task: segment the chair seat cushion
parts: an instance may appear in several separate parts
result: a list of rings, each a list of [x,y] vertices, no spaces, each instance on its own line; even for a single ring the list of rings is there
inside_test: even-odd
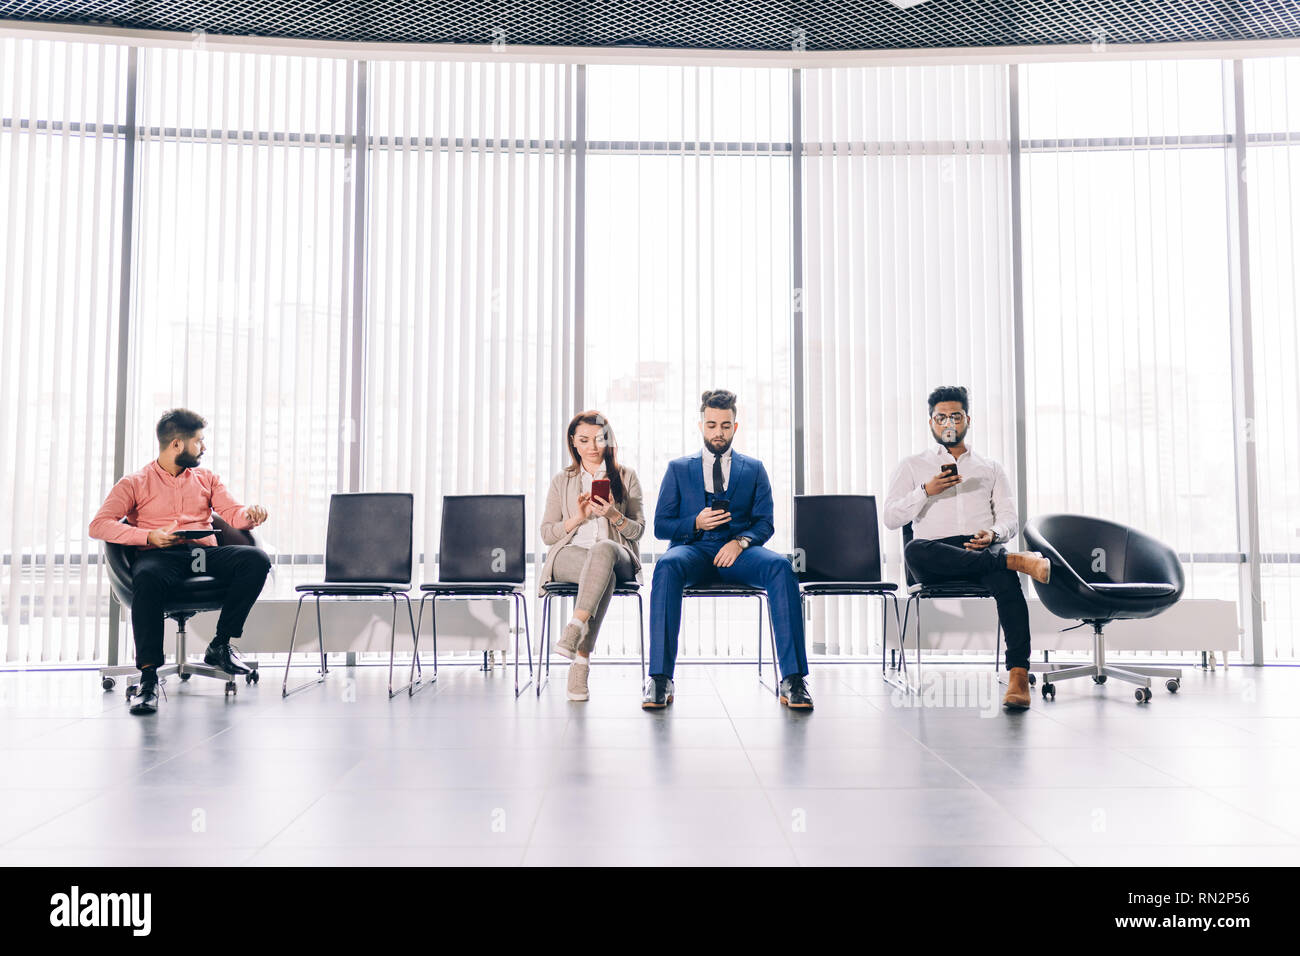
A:
[[[444,594],[471,594],[508,595],[520,592],[521,585],[517,583],[505,582],[434,582],[420,585],[420,591],[425,592]]]
[[[409,585],[382,583],[366,583],[327,583],[301,584],[296,586],[295,591],[327,595],[387,595],[395,593],[404,593],[409,590]]]
[[[576,595],[579,586],[571,582],[553,582],[543,584],[542,589],[545,595],[560,596],[567,596]],[[613,593],[619,595],[635,594],[639,592],[641,586],[634,581],[617,582]]]
[[[897,584],[893,582],[852,582],[848,581],[838,582],[815,582],[801,582],[800,586],[803,591],[810,594],[823,593],[878,593],[891,592],[897,590]]]
[[[1168,596],[1176,593],[1177,589],[1173,584],[1163,583],[1121,582],[1119,583],[1093,583],[1088,586],[1108,598],[1127,599],[1144,599]]]
[[[919,583],[911,586],[908,590],[909,595],[925,598],[930,597],[972,597],[976,598],[991,597],[990,592],[977,585],[958,583],[947,584],[939,583],[925,584]]]
[[[730,595],[747,596],[767,593],[763,589],[740,584],[733,584],[725,582],[708,582],[683,588],[683,596],[726,596]]]

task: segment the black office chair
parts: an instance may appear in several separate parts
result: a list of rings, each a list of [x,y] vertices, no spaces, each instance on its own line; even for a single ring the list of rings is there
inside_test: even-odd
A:
[[[793,532],[797,575],[800,583],[801,604],[806,618],[807,598],[833,596],[879,596],[882,602],[882,662],[887,639],[887,610],[892,600],[897,628],[900,620],[895,582],[883,581],[877,508],[874,495],[796,495],[794,499]]]
[[[225,695],[237,693],[235,680],[225,671],[202,662],[189,662],[186,658],[186,622],[197,613],[221,610],[228,589],[211,576],[195,574],[184,579],[177,590],[164,605],[164,617],[175,621],[177,625],[175,663],[161,665],[157,670],[160,678],[176,674],[183,683],[195,675],[220,679],[225,682]],[[119,603],[129,611],[131,607],[134,593],[132,568],[138,547],[105,542],[104,551],[110,586]],[[214,512],[212,522],[220,544],[258,546],[251,532],[235,529]],[[112,690],[119,676],[140,674],[135,666],[119,665],[99,669],[103,690]],[[244,676],[247,684],[254,684],[260,680],[256,662],[245,662],[251,672]],[[131,683],[126,690],[127,700],[138,692],[138,683]]]
[[[321,596],[350,599],[374,597],[391,599],[393,609],[390,637],[389,699],[402,690],[411,695],[422,677],[418,655],[418,636],[409,596],[412,574],[413,495],[409,493],[349,493],[331,495],[327,532],[324,582],[297,585],[296,591],[300,593],[286,662],[282,698],[324,681],[328,673],[320,607]],[[315,596],[320,659],[319,677],[289,691],[288,677],[302,603],[310,595]],[[395,691],[392,687],[398,598],[405,600],[413,636],[412,681]]]
[[[421,584],[421,596],[418,620],[421,626],[425,602],[430,599],[435,676],[437,672],[437,637],[436,606],[438,599],[461,599],[465,600],[510,598],[514,605],[514,662],[516,699],[532,682],[531,637],[523,588],[526,576],[525,521],[525,500],[523,495],[499,495],[444,495],[438,562],[438,582]],[[519,624],[522,609],[530,681],[521,688],[519,684]]]
[[[890,680],[886,672],[884,650],[882,643],[882,674],[888,682],[911,693],[917,693],[921,690],[922,668],[921,639],[921,607],[924,600],[952,598],[993,598],[993,594],[979,585],[964,582],[921,584],[916,581],[904,557],[904,567],[908,589],[908,596],[905,606],[902,626],[899,633],[899,646],[900,666],[903,673],[900,680]],[[907,629],[914,601],[916,606],[916,638],[917,680],[914,686],[908,679],[905,648]],[[1002,644],[1002,630],[999,617],[997,621],[994,655],[995,672],[999,669]],[[913,538],[912,526],[910,522],[901,529],[904,551]],[[1030,663],[1029,684],[1037,683],[1033,670],[1041,669],[1044,665]]]
[[[552,581],[544,585],[541,615],[541,632],[539,638],[539,657],[536,695],[540,696],[542,689],[549,681],[550,645],[550,603],[553,598],[565,598],[576,599],[578,588],[576,583]],[[635,597],[638,605],[638,633],[640,649],[642,682],[646,676],[643,603],[639,584],[635,581],[618,581],[611,597]]]
[[[1025,539],[1052,562],[1052,571],[1048,584],[1034,583],[1043,605],[1056,616],[1093,625],[1093,661],[1081,666],[1059,665],[1046,676],[1041,690],[1044,698],[1055,698],[1055,681],[1089,676],[1100,685],[1110,676],[1139,686],[1134,694],[1140,704],[1151,701],[1151,677],[1165,677],[1167,690],[1176,693],[1181,684],[1181,668],[1132,665],[1119,667],[1106,663],[1103,628],[1111,620],[1152,618],[1177,602],[1184,591],[1185,579],[1177,554],[1161,542],[1137,530],[1103,519],[1081,515],[1051,514],[1032,519],[1025,528]]]

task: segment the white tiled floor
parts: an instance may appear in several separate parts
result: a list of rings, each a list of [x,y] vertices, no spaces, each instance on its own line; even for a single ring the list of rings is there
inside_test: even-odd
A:
[[[444,667],[438,683],[411,698],[386,699],[384,668],[336,669],[326,683],[283,701],[273,678],[226,699],[218,682],[171,680],[158,716],[129,716],[120,689],[104,694],[94,672],[6,672],[0,678],[0,866],[139,863],[139,847],[157,864],[252,865],[847,864],[990,865],[1297,865],[1300,853],[1300,668],[1185,670],[1182,692],[1137,705],[1127,685],[1060,684],[1054,702],[1036,697],[1029,713],[1005,714],[995,707],[909,706],[870,664],[813,664],[814,713],[785,711],[745,665],[681,665],[675,704],[664,713],[641,712],[637,667],[606,664],[593,669],[591,702],[565,701],[563,666],[541,696],[512,697],[510,672]],[[973,668],[928,669],[962,681]]]

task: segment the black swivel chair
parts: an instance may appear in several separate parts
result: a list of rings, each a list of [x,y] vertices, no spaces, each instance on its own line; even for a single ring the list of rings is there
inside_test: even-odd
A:
[[[491,495],[444,495],[438,562],[438,582],[421,584],[419,619],[421,626],[425,602],[430,600],[435,676],[437,672],[437,637],[436,606],[439,599],[491,599],[510,598],[514,603],[514,673],[516,698],[532,683],[533,667],[526,598],[523,591],[526,574],[525,523],[525,500],[523,495]],[[521,688],[519,684],[519,623],[522,610],[530,681]]]
[[[542,689],[549,681],[550,645],[550,603],[553,598],[564,598],[577,599],[578,585],[573,583],[552,581],[542,586],[541,633],[539,637],[539,659],[536,695],[540,696]],[[640,649],[642,682],[646,676],[643,602],[639,584],[634,581],[617,581],[611,597],[635,597],[638,605],[638,633]]]
[[[1110,677],[1138,685],[1135,696],[1140,704],[1151,701],[1151,677],[1165,677],[1168,691],[1177,692],[1181,682],[1180,668],[1131,665],[1120,667],[1106,663],[1103,628],[1111,620],[1148,618],[1160,613],[1180,600],[1185,584],[1183,571],[1176,553],[1161,542],[1137,530],[1104,519],[1072,514],[1051,514],[1032,519],[1025,528],[1025,539],[1052,562],[1052,572],[1048,584],[1034,583],[1043,605],[1056,616],[1093,626],[1093,661],[1081,666],[1059,665],[1045,677],[1041,692],[1045,698],[1055,698],[1055,681],[1087,676],[1100,685]]]
[[[806,616],[807,598],[830,596],[879,596],[882,602],[882,659],[887,636],[887,610],[892,600],[897,628],[899,619],[896,583],[882,580],[880,542],[877,509],[874,495],[796,495],[794,499],[793,536],[802,607]]]
[[[299,584],[295,590],[300,593],[289,648],[282,687],[282,697],[322,682],[328,673],[320,607],[321,596],[350,599],[374,597],[391,599],[393,607],[391,630],[388,692],[390,699],[403,688],[412,694],[419,679],[414,675],[418,666],[418,634],[409,597],[412,575],[413,496],[409,493],[351,493],[331,495],[327,532],[324,583]],[[319,677],[292,690],[288,689],[288,678],[302,603],[310,595],[315,596],[320,659]],[[412,682],[396,691],[392,688],[398,598],[405,600],[413,636]]]
[[[992,593],[979,585],[961,582],[922,584],[916,581],[904,557],[904,567],[908,589],[908,596],[904,611],[902,626],[899,633],[899,649],[902,677],[900,681],[891,680],[886,676],[886,681],[912,693],[921,691],[921,607],[924,600],[951,598],[993,598]],[[913,603],[916,607],[916,635],[917,680],[915,686],[907,679],[907,663],[905,649],[907,629]],[[994,656],[995,671],[999,668],[1002,642],[1000,618],[997,623]],[[904,551],[913,538],[912,526],[910,522],[901,529]],[[884,648],[882,643],[882,675],[886,674]],[[1035,675],[1031,672],[1028,679],[1031,685],[1036,682]],[[1030,664],[1030,670],[1040,669],[1043,665]]]
[[[205,611],[220,611],[228,590],[211,576],[195,574],[186,578],[175,593],[164,605],[164,617],[175,621],[177,625],[175,663],[162,665],[157,670],[160,678],[176,674],[184,682],[196,675],[224,680],[226,696],[236,693],[236,683],[228,672],[201,662],[197,663],[186,661],[186,622],[196,614]],[[104,550],[111,589],[121,605],[129,611],[134,595],[132,566],[138,547],[105,542]],[[251,532],[235,529],[214,512],[212,522],[220,543],[226,545],[258,545]],[[139,674],[138,668],[128,665],[100,668],[101,684],[104,690],[112,690],[119,676]],[[246,662],[251,672],[245,676],[246,683],[252,684],[260,681],[256,662]],[[127,699],[137,694],[138,684],[132,683],[126,690]]]

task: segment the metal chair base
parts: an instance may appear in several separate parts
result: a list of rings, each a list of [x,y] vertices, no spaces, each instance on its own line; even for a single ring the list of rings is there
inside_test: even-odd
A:
[[[1111,677],[1139,687],[1139,695],[1145,690],[1143,702],[1149,701],[1152,678],[1164,678],[1170,692],[1176,692],[1181,684],[1181,667],[1128,664],[1118,666],[1106,662],[1103,627],[1106,622],[1090,621],[1093,627],[1093,660],[1088,664],[1053,664],[1044,666],[1044,694],[1054,697],[1054,685],[1056,681],[1088,677],[1106,679]]]
[[[185,623],[193,614],[175,617],[177,627],[174,663],[161,664],[155,671],[160,679],[178,675],[182,681],[188,680],[191,675],[223,680],[227,685],[227,693],[231,693],[234,682],[240,677],[245,677],[246,683],[257,683],[260,679],[257,662],[247,662],[251,674],[245,675],[233,674],[203,662],[191,662],[186,659],[186,643],[187,635]],[[98,672],[103,690],[113,690],[117,678],[131,676],[137,684],[143,672],[134,665],[115,665],[100,668]]]
[[[328,674],[328,668],[324,644],[320,602],[321,597],[344,596],[318,592],[302,592],[297,605],[282,685],[282,699],[323,682]],[[393,615],[390,630],[390,654],[388,688],[389,700],[405,689],[410,697],[422,680],[422,667],[418,653],[418,631],[412,610],[409,595],[403,592],[392,592],[390,596],[393,604]],[[320,665],[317,679],[307,681],[291,689],[287,685],[296,639],[296,634],[303,601],[311,594],[315,597]],[[398,596],[405,600],[413,636],[413,650],[411,679],[409,683],[394,690],[393,683]]]
[[[531,633],[526,599],[519,590],[494,594],[444,593],[426,591],[422,594],[415,629],[417,649],[425,602],[431,601],[431,622],[433,646],[433,681],[437,681],[438,656],[437,645],[436,604],[438,600],[496,600],[507,597],[512,599],[514,607],[514,694],[516,699],[533,684],[534,678],[531,650]],[[519,681],[519,627],[521,611],[525,638],[528,672],[528,679],[521,688]]]
[[[550,648],[551,624],[550,603],[553,598],[572,597],[576,604],[576,594],[556,593],[546,592],[542,597],[541,620],[541,632],[539,636],[539,654],[536,689],[536,696],[540,697],[542,689],[549,684]],[[638,590],[612,596],[635,596],[638,606],[638,632],[640,651],[641,677],[643,685],[646,677],[645,632],[642,593]]]

